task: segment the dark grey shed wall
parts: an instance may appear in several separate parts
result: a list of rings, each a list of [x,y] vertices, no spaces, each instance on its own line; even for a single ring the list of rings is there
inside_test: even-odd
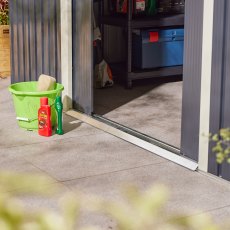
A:
[[[212,83],[211,100],[211,104],[210,131],[213,133],[217,133],[220,128],[230,127],[230,108],[229,104],[230,98],[230,37],[230,0],[215,0],[214,26],[213,41],[213,49],[212,72]],[[221,166],[217,165],[214,154],[211,152],[212,144],[210,144],[209,172],[221,176],[226,179],[230,180],[230,164],[225,164]]]
[[[73,13],[72,11],[73,19],[73,80],[73,107],[78,110],[87,114],[91,114],[93,111],[93,49],[93,38],[92,36],[93,32],[93,28],[92,24],[93,22],[92,18],[93,2],[92,0],[72,0]]]
[[[61,78],[61,65],[60,61],[61,57],[60,48],[60,0],[9,0],[10,6],[11,32],[11,60],[12,82],[16,82],[37,80],[40,74],[47,74],[53,76],[60,82]]]
[[[198,162],[199,136],[200,110],[200,101],[201,79],[202,48],[203,28],[203,8],[204,0],[186,0],[185,15],[185,45],[184,49],[185,51],[184,55],[183,88],[183,96],[182,119],[181,149],[182,154]]]

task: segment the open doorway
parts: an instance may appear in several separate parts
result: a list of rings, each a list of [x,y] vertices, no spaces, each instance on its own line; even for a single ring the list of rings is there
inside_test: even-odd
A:
[[[103,36],[102,42],[103,52],[103,56],[112,69],[114,86],[105,88],[94,88],[94,113],[104,118],[120,124],[175,148],[180,150],[181,142],[182,97],[183,82],[182,80],[183,64],[183,55],[176,53],[180,52],[183,47],[184,9],[184,1],[149,1],[155,4],[151,15],[145,16],[148,4],[147,1],[137,1],[143,3],[142,7],[130,4],[133,1],[120,1],[102,0],[96,2],[94,8],[97,22],[101,29]],[[142,46],[134,39],[138,36],[145,36],[146,32],[150,42],[159,42],[160,39],[165,39],[166,47],[151,47],[151,43],[148,44],[151,49],[155,49],[158,53],[152,56],[151,51],[146,53],[137,51],[137,46]],[[128,9],[122,9],[127,12],[113,12],[117,10],[117,2],[127,4]],[[130,6],[134,8],[132,11],[141,11],[135,15],[128,10]],[[170,63],[171,59],[174,55],[175,63]],[[145,54],[153,61],[146,60]],[[162,64],[158,61],[162,58]],[[168,33],[172,33],[172,38]],[[158,62],[155,66],[154,61]],[[111,4],[116,1],[115,5]],[[166,60],[168,56],[172,56]],[[135,52],[138,52],[135,57]]]

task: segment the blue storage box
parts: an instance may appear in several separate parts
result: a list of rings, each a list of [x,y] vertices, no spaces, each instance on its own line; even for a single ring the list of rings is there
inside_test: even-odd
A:
[[[152,30],[136,31],[133,34],[133,45],[132,49],[133,57],[133,67],[144,69],[150,68],[165,67],[183,65],[184,36],[184,29],[166,29],[162,30]]]

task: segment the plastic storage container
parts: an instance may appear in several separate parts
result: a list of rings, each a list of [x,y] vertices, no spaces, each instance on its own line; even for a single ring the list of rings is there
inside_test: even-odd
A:
[[[133,35],[133,67],[144,69],[160,67],[165,67],[183,65],[184,38],[184,29],[166,29],[164,30],[151,30],[137,31]]]
[[[43,97],[47,97],[49,101],[49,105],[51,105],[51,114],[52,126],[56,126],[57,121],[55,108],[54,107],[55,98],[60,95],[62,90],[64,89],[63,85],[56,83],[56,87],[55,90],[39,92],[37,92],[37,82],[20,82],[22,83],[11,84],[13,85],[9,86],[9,90],[12,94],[14,103],[15,110],[18,122],[18,125],[22,128],[29,130],[37,130],[38,128],[38,110],[40,106],[40,98]]]

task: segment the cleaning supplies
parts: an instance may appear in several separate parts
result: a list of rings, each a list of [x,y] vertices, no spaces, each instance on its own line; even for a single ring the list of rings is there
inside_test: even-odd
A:
[[[56,86],[56,79],[50,76],[42,74],[42,75],[39,76],[37,90],[39,92],[43,91],[47,91],[54,90]]]
[[[107,63],[106,63],[104,59],[98,64],[96,64],[95,69],[95,88],[104,88],[113,86],[113,78],[111,69]]]
[[[157,2],[156,1],[158,0],[147,0],[147,4],[146,11],[147,15],[155,15],[157,12]]]
[[[61,135],[63,135],[64,134],[62,126],[62,114],[63,106],[62,101],[60,96],[57,96],[55,102],[55,107],[57,114],[58,121],[58,125],[56,130],[56,134]]]
[[[110,67],[108,64],[103,58],[102,46],[101,35],[99,27],[97,27],[96,22],[94,17],[94,40],[93,46],[94,44],[94,63],[95,67],[94,68],[95,74],[94,80],[95,78],[95,88],[101,88],[110,87],[114,84],[112,72]]]
[[[141,14],[145,12],[146,6],[146,0],[132,0],[133,12],[135,14]],[[119,13],[124,13],[126,14],[128,10],[128,0],[117,0],[116,3],[116,12]]]
[[[40,107],[38,111],[38,131],[39,135],[43,136],[48,137],[52,135],[52,131],[51,114],[51,108],[49,104],[48,106],[48,98],[46,97],[42,97],[44,98],[40,98]]]

